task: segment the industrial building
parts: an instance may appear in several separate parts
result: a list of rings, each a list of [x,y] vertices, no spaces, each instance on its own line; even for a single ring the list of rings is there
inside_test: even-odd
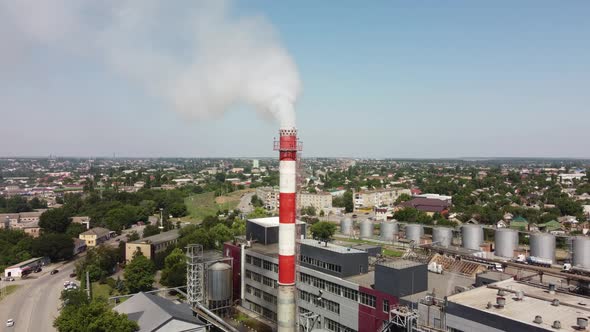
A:
[[[445,320],[447,329],[453,331],[480,331],[484,332],[501,331],[574,331],[584,330],[590,315],[589,298],[561,291],[555,291],[554,286],[515,281],[513,278],[492,284],[480,287],[448,297],[445,309],[446,313]]]
[[[427,291],[428,285],[428,273],[426,264],[403,260],[379,262],[373,267],[369,264],[371,248],[357,249],[309,239],[301,239],[299,243],[297,275],[298,311],[300,319],[307,317],[313,320],[314,327],[332,331],[379,331],[389,319],[389,309],[398,303],[399,297]],[[261,218],[247,221],[248,237],[247,243],[232,242],[224,244],[224,255],[233,258],[233,282],[234,296],[241,298],[242,306],[273,322],[277,321],[278,271],[278,240],[275,235],[278,231],[279,223],[277,218]]]
[[[50,263],[49,258],[45,257],[36,257],[38,258],[33,258],[14,265],[6,268],[4,271],[4,277],[23,277],[34,271],[37,268]]]
[[[179,237],[179,231],[176,229],[172,230],[127,243],[125,251],[125,256],[127,263],[133,259],[133,255],[138,251],[140,252],[149,259],[153,259],[155,255],[166,250],[171,245],[176,243]]]

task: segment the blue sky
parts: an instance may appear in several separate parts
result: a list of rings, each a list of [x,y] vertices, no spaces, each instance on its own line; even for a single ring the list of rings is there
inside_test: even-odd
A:
[[[294,1],[234,1],[234,16],[263,15],[270,21],[299,68],[303,92],[296,105],[299,132],[304,143],[304,157],[388,157],[392,158],[526,156],[549,157],[589,157],[590,88],[590,2],[584,1],[444,1]],[[211,119],[188,119],[171,110],[170,105],[131,80],[106,66],[99,56],[88,51],[80,44],[29,41],[22,32],[15,28],[1,50],[17,50],[0,59],[0,113],[2,125],[0,132],[0,156],[50,155],[79,156],[147,156],[222,157],[273,156],[272,145],[278,126],[246,106],[234,107],[222,117]],[[179,43],[172,48],[181,55],[187,51]],[[161,32],[158,39],[175,35],[173,30]],[[161,20],[174,20],[173,16],[161,15]]]

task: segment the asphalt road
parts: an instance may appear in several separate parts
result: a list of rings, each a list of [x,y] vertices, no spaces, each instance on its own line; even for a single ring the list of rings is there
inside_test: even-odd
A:
[[[238,205],[237,208],[244,213],[247,214],[253,211],[253,207],[250,203],[252,198],[255,194],[255,192],[250,192],[252,193],[247,193],[242,196]]]
[[[59,314],[58,309],[61,303],[59,299],[65,280],[75,280],[68,275],[73,272],[74,266],[74,261],[64,264],[58,264],[44,267],[42,272],[37,274],[33,273],[29,278],[12,282],[4,282],[3,285],[16,284],[22,285],[16,291],[0,302],[0,330],[10,332],[10,331],[21,332],[31,331],[40,332],[52,332],[57,330],[52,326],[54,320]],[[15,325],[11,328],[5,326],[6,320],[10,318],[15,319]],[[50,275],[50,271],[54,269],[59,269],[58,273],[54,275]]]

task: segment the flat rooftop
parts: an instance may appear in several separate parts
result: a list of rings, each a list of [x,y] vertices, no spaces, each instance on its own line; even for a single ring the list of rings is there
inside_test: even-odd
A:
[[[139,244],[157,244],[173,240],[178,238],[179,236],[179,231],[178,229],[174,229],[166,232],[161,233],[151,236],[138,240],[132,242],[130,243]]]
[[[446,272],[443,274],[434,273],[429,271],[427,276],[428,280],[428,287],[427,291],[412,294],[401,298],[402,301],[416,303],[421,299],[434,292],[435,296],[440,298],[454,294],[457,287],[468,288],[475,284],[475,279],[464,275],[450,272]]]
[[[278,258],[278,243],[266,245],[258,243],[252,243],[251,247],[247,249],[253,252],[272,257]]]
[[[540,327],[549,330],[555,330],[550,326],[558,319],[561,323],[561,331],[575,331],[577,317],[589,318],[590,314],[590,298],[574,294],[559,292],[549,294],[546,286],[526,284],[510,279],[495,283],[489,286],[496,286],[508,290],[505,296],[506,303],[504,308],[499,309],[494,306],[488,310],[487,305],[488,301],[495,305],[498,290],[493,288],[483,286],[461,293],[456,294],[448,297],[448,301],[503,317],[522,322],[535,327]],[[522,291],[525,298],[521,301],[516,301],[515,296],[515,291]],[[533,322],[536,315],[540,315],[543,321],[540,325]],[[552,305],[552,299],[557,299],[561,302],[559,306]]]
[[[366,252],[362,250],[355,249],[351,247],[347,247],[339,245],[334,244],[330,242],[325,242],[316,240],[308,239],[304,239],[299,241],[301,245],[306,245],[323,249],[339,253],[346,254],[357,254],[361,253],[366,254]]]
[[[279,225],[279,217],[265,217],[267,218],[262,218],[248,219],[249,222],[252,222],[261,226],[266,227],[278,227]],[[298,220],[296,220],[296,224],[306,224],[305,222]]]
[[[395,260],[389,260],[382,262],[377,263],[377,265],[379,265],[395,269],[399,269],[397,270],[408,268],[423,265],[427,265],[424,263],[422,263],[414,261],[402,259],[399,259]]]

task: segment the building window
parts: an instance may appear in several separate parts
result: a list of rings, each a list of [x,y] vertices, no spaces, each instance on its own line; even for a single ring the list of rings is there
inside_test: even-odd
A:
[[[376,299],[375,296],[361,292],[359,295],[359,299],[361,304],[374,308],[375,308],[376,303]]]
[[[389,308],[389,301],[384,299],[383,302],[383,312],[388,313],[389,313],[390,309]]]

